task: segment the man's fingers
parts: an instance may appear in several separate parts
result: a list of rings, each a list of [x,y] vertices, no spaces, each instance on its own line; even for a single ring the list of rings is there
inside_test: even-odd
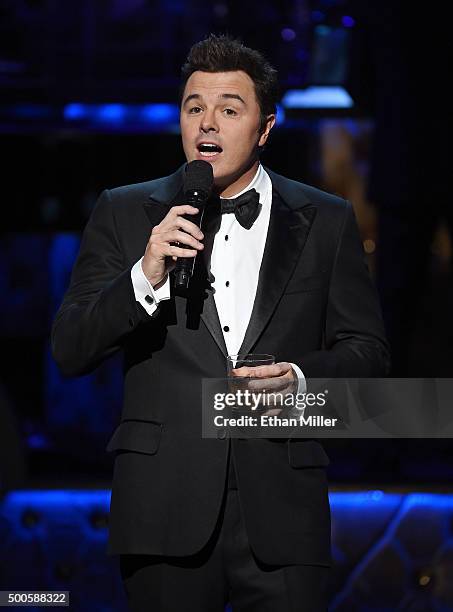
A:
[[[175,218],[165,219],[158,225],[153,228],[151,235],[157,236],[160,238],[167,233],[172,231],[181,230],[183,231],[185,235],[189,235],[199,240],[204,239],[204,234],[198,226],[190,221],[182,217],[177,217]]]
[[[178,205],[171,207],[167,216],[179,216],[187,214],[191,214],[193,215],[198,213],[199,209],[196,207],[186,204],[184,205]]]
[[[203,238],[203,233],[197,225],[183,216],[182,215],[192,214],[193,215],[197,214],[198,209],[189,205],[183,205],[181,206],[176,206],[171,208],[169,212],[159,224],[153,227],[152,234],[160,234],[177,229],[181,229],[199,239]]]
[[[292,374],[292,369],[290,364],[286,362],[281,362],[276,364],[251,367],[245,366],[232,370],[232,375],[242,377],[265,378],[269,378],[281,376],[291,372]]]
[[[287,377],[282,376],[280,377],[273,377],[265,379],[259,379],[251,380],[248,384],[248,389],[256,391],[280,391],[286,389],[290,390],[292,387],[292,381],[289,381]]]
[[[282,409],[280,408],[272,408],[263,413],[263,415],[270,416],[275,416],[279,415],[282,411]]]
[[[290,364],[286,362],[280,362],[276,364],[251,367],[244,366],[239,368],[234,369],[231,373],[233,377],[242,377],[251,379],[247,384],[247,388],[251,391],[257,393],[263,392],[276,393],[292,393],[294,390],[294,383],[296,378]]]
[[[191,249],[179,247],[175,245],[169,245],[164,249],[163,254],[165,256],[170,256],[178,258],[179,257],[195,257],[198,251],[195,249]]]
[[[152,235],[149,242],[150,248],[158,248],[166,244],[179,243],[178,246],[185,247],[192,247],[201,251],[204,247],[203,243],[198,241],[198,240],[189,234],[180,230],[176,229]]]
[[[200,241],[204,235],[196,225],[181,215],[195,215],[199,213],[199,208],[186,204],[172,207],[162,221],[152,229],[151,234],[147,243],[142,263],[142,270],[151,284],[155,285],[172,269],[174,269],[177,258],[192,258],[205,247]]]
[[[232,370],[232,375],[235,376],[243,377],[264,378],[279,375],[278,370],[275,370],[275,365],[264,365],[262,366],[253,366],[255,367],[244,366]]]
[[[195,238],[189,234],[185,232],[178,230],[174,230],[161,235],[161,240],[163,239],[164,242],[171,243],[176,242],[181,243],[177,246],[182,246],[192,247],[201,251],[205,246]]]
[[[161,244],[156,249],[152,250],[153,256],[157,261],[159,259],[164,260],[170,256],[176,262],[178,257],[195,257],[198,252],[196,249],[191,249],[165,243]]]
[[[166,257],[191,257],[195,256],[197,252],[203,249],[204,245],[188,234],[178,230],[172,231],[152,236],[148,246],[151,256],[157,259],[162,259]]]
[[[204,236],[204,235],[200,228],[194,223],[182,217],[176,217],[175,222],[174,229],[183,229],[186,233],[190,234],[199,240],[201,240]]]

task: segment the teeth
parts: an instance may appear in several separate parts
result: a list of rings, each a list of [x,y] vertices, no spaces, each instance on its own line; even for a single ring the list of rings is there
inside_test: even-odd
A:
[[[209,151],[200,151],[200,154],[203,156],[207,157],[211,157],[215,156],[219,154],[217,151],[207,152]]]
[[[215,151],[219,152],[221,151],[220,147],[214,144],[210,143],[204,143],[200,144],[198,148],[199,148],[200,152],[207,151]]]

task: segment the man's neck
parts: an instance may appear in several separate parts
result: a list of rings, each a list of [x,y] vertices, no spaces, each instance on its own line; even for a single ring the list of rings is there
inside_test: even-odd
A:
[[[253,180],[257,173],[259,166],[259,160],[256,160],[250,168],[236,180],[229,184],[228,186],[215,188],[219,196],[223,198],[229,198],[234,197],[244,190]]]

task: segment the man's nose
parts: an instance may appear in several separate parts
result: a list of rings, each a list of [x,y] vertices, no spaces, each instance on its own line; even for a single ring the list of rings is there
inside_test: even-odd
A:
[[[200,131],[206,133],[210,131],[218,132],[218,126],[215,117],[214,113],[206,111],[202,116],[200,124]]]

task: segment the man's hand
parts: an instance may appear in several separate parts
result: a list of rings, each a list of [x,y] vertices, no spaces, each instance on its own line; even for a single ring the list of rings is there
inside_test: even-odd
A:
[[[198,251],[203,249],[204,245],[200,241],[204,236],[199,227],[192,222],[184,218],[183,214],[196,215],[200,210],[190,205],[173,206],[168,213],[160,223],[152,229],[151,235],[147,244],[144,257],[142,261],[142,270],[148,280],[155,289],[159,288],[165,280],[167,275],[175,266],[178,257],[195,257]],[[177,246],[173,243],[180,243],[188,248]]]
[[[267,406],[278,405],[278,397],[272,394],[278,394],[285,398],[286,395],[296,393],[298,386],[298,379],[290,363],[284,362],[280,362],[276,364],[250,367],[244,366],[231,371],[231,377],[251,378],[250,382],[247,384],[247,388],[253,393],[263,393],[263,402]],[[281,411],[281,407],[275,411],[268,411],[269,414],[275,414]]]
[[[249,367],[245,366],[231,370],[232,377],[248,377],[261,380],[250,380],[249,389],[262,389],[266,382],[266,390],[275,391],[279,391],[293,385],[298,380],[296,375],[290,364],[286,362],[281,362],[274,364]]]

